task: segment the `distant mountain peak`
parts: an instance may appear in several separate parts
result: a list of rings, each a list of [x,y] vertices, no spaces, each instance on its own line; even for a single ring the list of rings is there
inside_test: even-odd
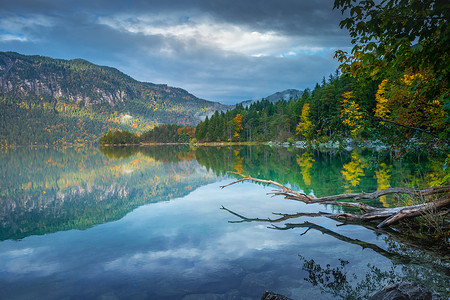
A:
[[[295,99],[299,97],[303,94],[303,91],[298,90],[294,89],[286,89],[286,90],[278,92],[275,93],[266,97],[257,99],[250,100],[246,100],[239,103],[240,104],[244,106],[248,106],[263,99],[265,99],[273,103],[274,103],[281,100],[286,100]]]

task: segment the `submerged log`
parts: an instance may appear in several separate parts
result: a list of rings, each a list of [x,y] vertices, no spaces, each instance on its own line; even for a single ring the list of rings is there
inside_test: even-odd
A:
[[[306,204],[324,204],[358,208],[361,210],[362,214],[346,213],[325,213],[321,212],[313,214],[299,213],[294,216],[298,217],[302,215],[314,216],[324,216],[335,220],[366,221],[381,221],[377,227],[381,228],[393,225],[397,223],[402,219],[413,218],[424,215],[432,214],[437,215],[444,215],[450,213],[450,186],[436,187],[424,189],[402,188],[391,188],[380,190],[370,193],[352,193],[335,195],[323,197],[316,197],[312,195],[308,195],[291,189],[275,181],[255,178],[234,172],[229,172],[241,176],[242,178],[220,187],[223,188],[244,181],[253,181],[276,186],[281,189],[268,194],[275,196],[279,195],[283,196],[287,199],[300,201]],[[423,198],[428,196],[441,194],[441,197],[433,201],[411,206],[405,206],[390,208],[378,208],[359,202],[345,202],[336,200],[352,199],[357,201],[367,199],[375,199],[390,194],[404,194]],[[287,215],[283,215],[279,220],[285,220],[290,217]]]

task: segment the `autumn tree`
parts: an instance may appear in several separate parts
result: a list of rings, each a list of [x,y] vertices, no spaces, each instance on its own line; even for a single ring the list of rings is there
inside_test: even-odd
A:
[[[341,114],[342,122],[350,127],[352,136],[354,137],[358,136],[363,128],[362,123],[363,116],[358,104],[357,104],[353,98],[352,92],[346,92],[342,94],[341,109]]]
[[[238,113],[233,119],[234,129],[234,133],[233,137],[235,141],[239,141],[240,136],[239,134],[242,129],[243,129],[242,122],[242,115]]]
[[[303,106],[301,115],[300,116],[300,120],[298,124],[297,125],[296,130],[297,134],[302,136],[306,138],[309,142],[312,138],[314,127],[310,119],[310,107],[309,103],[305,103]]]
[[[334,7],[349,15],[340,24],[341,28],[346,28],[352,37],[353,49],[350,53],[340,50],[335,53],[341,64],[341,70],[356,77],[385,80],[382,87],[390,96],[384,98],[385,106],[379,106],[378,112],[394,106],[395,99],[409,102],[412,107],[392,114],[390,121],[405,125],[404,121],[414,121],[414,126],[424,131],[428,129],[433,130],[442,137],[448,137],[450,133],[448,129],[450,102],[448,86],[450,63],[450,45],[449,41],[450,31],[448,24],[450,17],[450,2],[440,0],[383,0],[379,2],[371,1],[335,0]],[[435,118],[407,117],[411,110],[418,112],[426,109],[430,103],[434,110],[439,109],[445,113],[434,114]]]
[[[424,94],[419,92],[420,87],[424,88],[432,79],[426,73],[412,72],[407,72],[396,81],[390,81],[386,79],[382,81],[376,94],[376,102],[375,116],[383,120],[388,120],[397,122],[410,127],[416,127],[436,135],[440,133],[444,135],[448,129],[446,125],[447,112],[443,108],[443,103],[436,98],[429,98]],[[411,92],[413,84],[418,87],[416,91]]]

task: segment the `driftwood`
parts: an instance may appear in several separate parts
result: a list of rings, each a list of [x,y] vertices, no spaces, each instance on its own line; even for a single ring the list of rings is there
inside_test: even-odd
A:
[[[268,194],[284,196],[287,199],[299,201],[309,204],[320,204],[335,205],[343,207],[352,207],[361,209],[362,214],[346,213],[326,213],[322,212],[311,214],[301,213],[293,215],[283,215],[278,219],[273,220],[269,219],[253,219],[253,220],[274,222],[275,221],[282,221],[290,218],[304,216],[322,216],[341,221],[359,221],[363,222],[370,221],[381,221],[377,227],[380,228],[393,225],[406,218],[414,218],[422,215],[433,214],[441,216],[450,213],[450,186],[437,187],[425,189],[401,188],[391,188],[380,190],[370,193],[352,193],[321,197],[310,196],[291,189],[275,181],[255,178],[234,172],[229,172],[241,176],[242,178],[220,187],[224,188],[239,182],[248,181],[258,182],[276,186],[281,189]],[[367,199],[375,199],[390,194],[406,194],[412,196],[425,197],[433,195],[442,194],[437,200],[416,205],[390,208],[378,208],[359,202],[345,202],[336,200],[352,199],[357,201]],[[242,216],[236,214],[232,212],[243,220]]]

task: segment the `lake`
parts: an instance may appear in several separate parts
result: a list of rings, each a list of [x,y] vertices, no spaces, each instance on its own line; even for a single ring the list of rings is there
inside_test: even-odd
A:
[[[391,186],[409,186],[419,179],[437,175],[442,168],[442,160],[415,154],[396,161],[391,154],[364,150],[330,153],[263,146],[222,147],[154,146],[155,147],[121,148],[13,149],[0,152],[1,197],[0,202],[0,296],[5,299],[260,299],[266,289],[296,299],[363,299],[390,283],[401,281],[417,282],[439,292],[444,298],[449,296],[450,268],[448,249],[428,249],[392,230],[376,231],[359,225],[345,225],[324,217],[301,217],[278,222],[266,222],[262,219],[278,219],[277,213],[294,214],[298,212],[335,212],[339,208],[322,205],[309,205],[266,194],[275,188],[248,182],[220,188],[240,177],[226,172],[233,171],[260,178],[274,180],[306,193],[321,196],[350,192],[373,191]],[[370,204],[381,206],[391,206],[395,199],[385,197]]]

